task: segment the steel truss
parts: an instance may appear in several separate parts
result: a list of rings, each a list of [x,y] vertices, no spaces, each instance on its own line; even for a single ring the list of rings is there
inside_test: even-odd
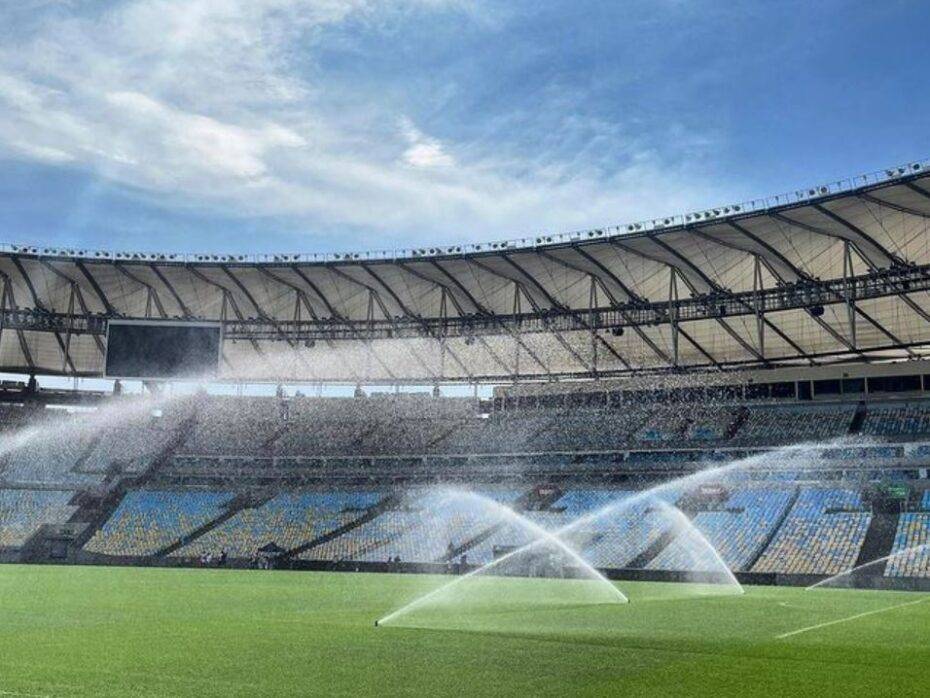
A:
[[[401,338],[470,338],[508,333],[546,333],[576,331],[635,329],[659,325],[806,309],[814,315],[818,306],[851,303],[930,290],[930,265],[919,266],[902,264],[859,275],[826,281],[803,278],[774,287],[736,293],[719,290],[686,298],[649,302],[640,299],[582,310],[561,307],[520,313],[487,315],[480,313],[429,318],[411,316],[382,319],[315,318],[275,319],[267,317],[243,318],[241,314],[223,320],[225,338],[252,341],[284,341],[291,343],[313,340],[363,340]],[[0,328],[21,331],[100,335],[106,335],[108,320],[118,316],[109,314],[72,314],[4,306],[0,312]]]

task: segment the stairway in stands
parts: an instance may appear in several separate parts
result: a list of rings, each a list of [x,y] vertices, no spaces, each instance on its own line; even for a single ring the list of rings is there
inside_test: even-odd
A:
[[[558,486],[548,486],[544,485],[533,489],[521,495],[511,503],[512,508],[518,511],[549,511],[552,504],[561,498],[564,492]],[[506,524],[502,521],[493,524],[483,529],[470,539],[466,540],[442,556],[441,562],[455,561],[463,554],[479,545],[503,528]]]
[[[372,520],[398,503],[398,497],[392,494],[385,497],[367,510],[357,518],[338,528],[328,532],[287,551],[282,557],[286,559],[292,559],[313,548],[336,538]]]
[[[723,440],[726,441],[733,439],[743,425],[747,420],[749,415],[749,410],[744,406],[740,406],[732,422],[726,428],[723,435]]]
[[[460,557],[463,553],[467,555],[467,551],[477,546],[482,543],[500,530],[505,524],[501,522],[492,525],[479,533],[475,536],[456,547],[451,551],[443,555],[440,561],[445,562],[454,561]]]
[[[90,492],[80,492],[76,494],[71,503],[79,508],[72,515],[68,523],[85,524],[84,528],[72,543],[77,548],[82,548],[115,512],[129,490],[141,488],[154,477],[165,464],[169,463],[175,454],[187,441],[193,432],[196,416],[192,414],[179,423],[178,430],[165,446],[151,461],[144,471],[133,477],[123,477],[118,468],[110,468],[102,484],[105,491],[102,495]]]
[[[857,567],[887,556],[891,553],[900,517],[900,513],[884,512],[878,512],[873,514],[871,521],[857,559],[855,565]],[[858,572],[863,576],[883,576],[887,561],[883,560]]]
[[[766,538],[745,565],[743,569],[748,571],[752,569],[775,538],[783,525],[790,515],[800,494],[800,489],[795,487],[787,504]]]
[[[860,401],[857,406],[857,408],[849,427],[847,431],[847,435],[858,435],[861,431],[861,429],[867,415],[867,409],[865,401]]]
[[[260,444],[261,455],[268,457],[272,457],[276,455],[279,440],[282,438],[289,428],[289,421],[284,421],[281,425],[277,427],[271,435]]]
[[[673,526],[665,531],[650,545],[642,552],[627,562],[624,567],[630,569],[645,569],[649,563],[661,554],[672,542],[678,536],[678,530]]]
[[[93,436],[89,441],[81,453],[72,465],[69,471],[75,474],[83,474],[84,472],[83,467],[103,438],[103,433],[101,432]]]
[[[233,499],[223,506],[222,511],[219,515],[190,532],[184,535],[184,537],[153,553],[152,557],[166,557],[203,536],[229,520],[239,513],[246,509],[253,509],[262,506],[274,496],[265,492],[264,494],[244,494],[236,495]]]

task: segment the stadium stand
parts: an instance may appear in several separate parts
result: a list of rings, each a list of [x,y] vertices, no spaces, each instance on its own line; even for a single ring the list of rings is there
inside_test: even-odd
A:
[[[304,559],[378,561],[397,558],[410,562],[437,562],[443,560],[451,548],[457,550],[482,532],[500,522],[502,513],[487,504],[469,497],[458,495],[453,491],[412,490],[405,493],[397,507],[389,509],[373,520],[362,525],[329,545],[312,548],[304,555]],[[504,504],[512,503],[521,493],[508,489],[479,488],[475,493]]]
[[[885,569],[885,576],[894,577],[930,577],[930,514],[920,513],[905,513],[900,516],[890,557]]]
[[[231,559],[248,559],[262,546],[272,542],[304,562],[444,562],[453,550],[475,564],[490,561],[498,551],[522,546],[535,535],[496,514],[446,500],[435,491],[408,483],[400,497],[372,511],[393,489],[386,481],[311,489],[297,481],[308,458],[326,458],[321,466],[329,476],[358,478],[379,461],[388,479],[394,467],[423,468],[428,461],[450,469],[469,467],[475,457],[488,457],[487,475],[508,470],[508,454],[545,458],[566,479],[556,500],[528,504],[522,514],[533,524],[552,531],[609,502],[622,499],[659,479],[799,441],[823,440],[848,435],[858,414],[863,436],[896,440],[904,445],[842,444],[811,452],[783,452],[765,468],[734,473],[728,498],[713,508],[688,511],[694,523],[735,571],[792,574],[830,574],[854,563],[872,519],[860,495],[869,482],[907,482],[916,471],[884,464],[904,457],[919,458],[925,415],[930,408],[918,400],[874,402],[862,410],[853,402],[775,404],[727,399],[697,405],[650,400],[483,411],[475,400],[417,396],[323,399],[198,396],[191,411],[185,403],[123,421],[108,418],[82,428],[94,416],[30,413],[20,408],[0,408],[10,430],[22,425],[0,465],[0,482],[28,491],[51,486],[68,493],[65,504],[46,493],[10,501],[3,546],[19,547],[45,523],[62,523],[74,515],[81,496],[116,497],[111,510],[78,518],[93,523],[84,551],[114,557],[166,555],[177,562],[226,551]],[[658,572],[711,567],[680,543],[667,519],[645,502],[579,526],[569,541],[597,566],[617,569],[633,564]],[[615,465],[635,474],[632,486],[587,486],[577,479],[589,463],[601,470]],[[915,512],[901,517],[897,547],[919,539],[920,511],[930,511],[930,495],[923,491]],[[530,490],[484,485],[481,476],[468,482],[486,496],[511,506]],[[165,450],[173,453],[150,484],[152,466]],[[247,470],[253,473],[248,489],[240,479]],[[822,484],[842,477],[843,486]],[[38,431],[34,423],[56,427]],[[129,485],[121,496],[121,478]]]
[[[732,406],[707,410],[703,410],[698,414],[689,416],[687,427],[683,436],[684,444],[697,445],[714,444],[724,442],[727,436],[727,432],[737,418],[737,408]]]
[[[272,437],[281,424],[277,404],[273,398],[249,398],[234,399],[212,398],[201,399],[195,424],[186,448],[192,452],[204,455],[260,455],[263,447]]]
[[[131,424],[124,424],[102,429],[93,444],[81,468],[83,473],[104,473],[114,465],[118,465],[123,473],[136,474],[144,472],[177,435],[181,418],[185,415],[180,411],[172,411],[161,417],[149,416]]]
[[[0,489],[0,547],[20,547],[44,524],[64,523],[76,508],[68,504],[75,492],[65,491],[10,489]]]
[[[818,442],[837,438],[847,435],[856,411],[856,404],[848,404],[795,406],[772,406],[758,405],[751,408],[745,422],[732,440],[732,445],[760,445],[775,446],[809,442]]]
[[[467,246],[326,257],[114,254],[40,246],[8,246],[0,260],[10,285],[0,352],[5,370],[30,375],[0,383],[0,539],[4,560],[57,555],[114,563],[147,556],[146,564],[189,564],[191,558],[221,551],[240,562],[271,543],[295,566],[376,568],[378,562],[442,563],[462,553],[475,565],[531,540],[533,525],[555,531],[580,518],[568,541],[598,567],[632,568],[643,576],[710,566],[694,554],[663,506],[642,498],[585,520],[586,514],[705,468],[742,461],[715,495],[675,488],[662,497],[682,510],[735,571],[768,575],[837,573],[864,559],[924,544],[930,513],[930,365],[918,349],[930,341],[917,299],[930,288],[930,256],[921,236],[929,216],[927,162],[795,194],[612,230]],[[145,380],[142,400],[114,384],[111,391],[49,388],[45,376],[101,378],[108,373],[107,343],[124,320],[152,320],[154,310],[173,324],[192,319],[223,328],[217,379],[228,384],[282,380],[265,398],[243,388],[237,396],[182,391]],[[530,526],[516,524],[505,511],[451,499],[431,484],[452,481],[519,510]],[[886,579],[928,575],[925,558],[904,554],[887,565]],[[292,390],[309,385],[356,385],[354,397],[310,398]],[[441,397],[450,383],[474,385],[474,398]],[[279,349],[293,359],[271,367],[268,357]],[[496,385],[491,398],[478,399],[478,385]],[[402,384],[434,391],[401,394]],[[846,265],[842,245],[860,261]]]
[[[380,500],[381,494],[374,492],[334,492],[292,492],[279,494],[255,508],[245,508],[223,523],[170,554],[176,557],[198,557],[204,554],[218,554],[225,550],[231,558],[251,558],[262,545],[274,544],[286,550],[294,549],[350,522]]]
[[[774,532],[791,500],[792,490],[785,488],[755,488],[740,490],[730,495],[718,511],[700,511],[693,519],[693,523],[711,543],[731,570],[744,571],[754,561]],[[677,537],[647,567],[651,569],[712,571],[716,568],[714,561],[702,555],[695,558],[692,549],[683,545]]]
[[[84,547],[90,552],[113,556],[140,556],[153,554],[173,543],[183,540],[184,536],[219,515],[224,504],[229,503],[233,496],[230,492],[174,491],[162,490],[139,490],[128,493],[112,516]]]
[[[869,407],[861,429],[860,433],[866,436],[881,437],[897,441],[906,441],[930,435],[930,406],[921,403],[908,402],[883,405],[879,403]]]
[[[52,484],[59,486],[77,488],[93,486],[100,483],[102,477],[98,474],[77,472],[76,467],[84,460],[95,441],[93,432],[72,428],[76,417],[42,423],[35,427],[30,427],[19,437],[23,443],[14,446],[8,457],[4,478],[8,483],[35,484]],[[36,429],[34,436],[30,429]]]
[[[804,574],[835,574],[851,568],[854,564],[865,537],[872,514],[864,512],[859,492],[850,489],[805,487],[801,491],[789,515],[771,543],[753,567],[753,571]]]
[[[575,450],[606,451],[624,448],[627,444],[630,425],[637,423],[643,417],[638,413],[628,412],[621,415],[607,410],[580,409],[576,410],[561,410],[555,415],[550,416],[539,430],[537,438],[528,450],[539,451],[568,451]]]

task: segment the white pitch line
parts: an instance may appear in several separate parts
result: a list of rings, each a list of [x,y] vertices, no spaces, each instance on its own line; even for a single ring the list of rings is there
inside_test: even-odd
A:
[[[783,639],[818,629],[854,620],[868,616],[904,607],[918,604],[928,600],[930,597],[924,597],[920,599],[857,614],[851,616],[822,623],[806,627],[776,636],[776,639]]]

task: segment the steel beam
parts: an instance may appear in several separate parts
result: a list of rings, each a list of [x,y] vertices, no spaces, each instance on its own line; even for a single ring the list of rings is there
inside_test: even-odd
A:
[[[149,267],[167,289],[178,305],[184,318],[193,318],[194,315],[186,305],[176,290],[155,264],[148,264]]]
[[[481,314],[486,318],[488,323],[503,329],[514,339],[515,343],[527,353],[547,374],[551,374],[551,370],[549,366],[538,357],[523,341],[511,326],[501,320],[497,314],[489,310],[476,300],[472,294],[467,289],[458,279],[436,261],[430,261],[434,266],[449,279],[451,283],[461,290]],[[467,260],[466,263],[473,263]],[[518,369],[515,373],[519,373]]]
[[[121,264],[114,262],[113,266],[119,272],[131,280],[147,289],[150,297],[153,301],[162,319],[166,319],[168,316],[158,292],[152,285],[141,279],[127,269]]]

